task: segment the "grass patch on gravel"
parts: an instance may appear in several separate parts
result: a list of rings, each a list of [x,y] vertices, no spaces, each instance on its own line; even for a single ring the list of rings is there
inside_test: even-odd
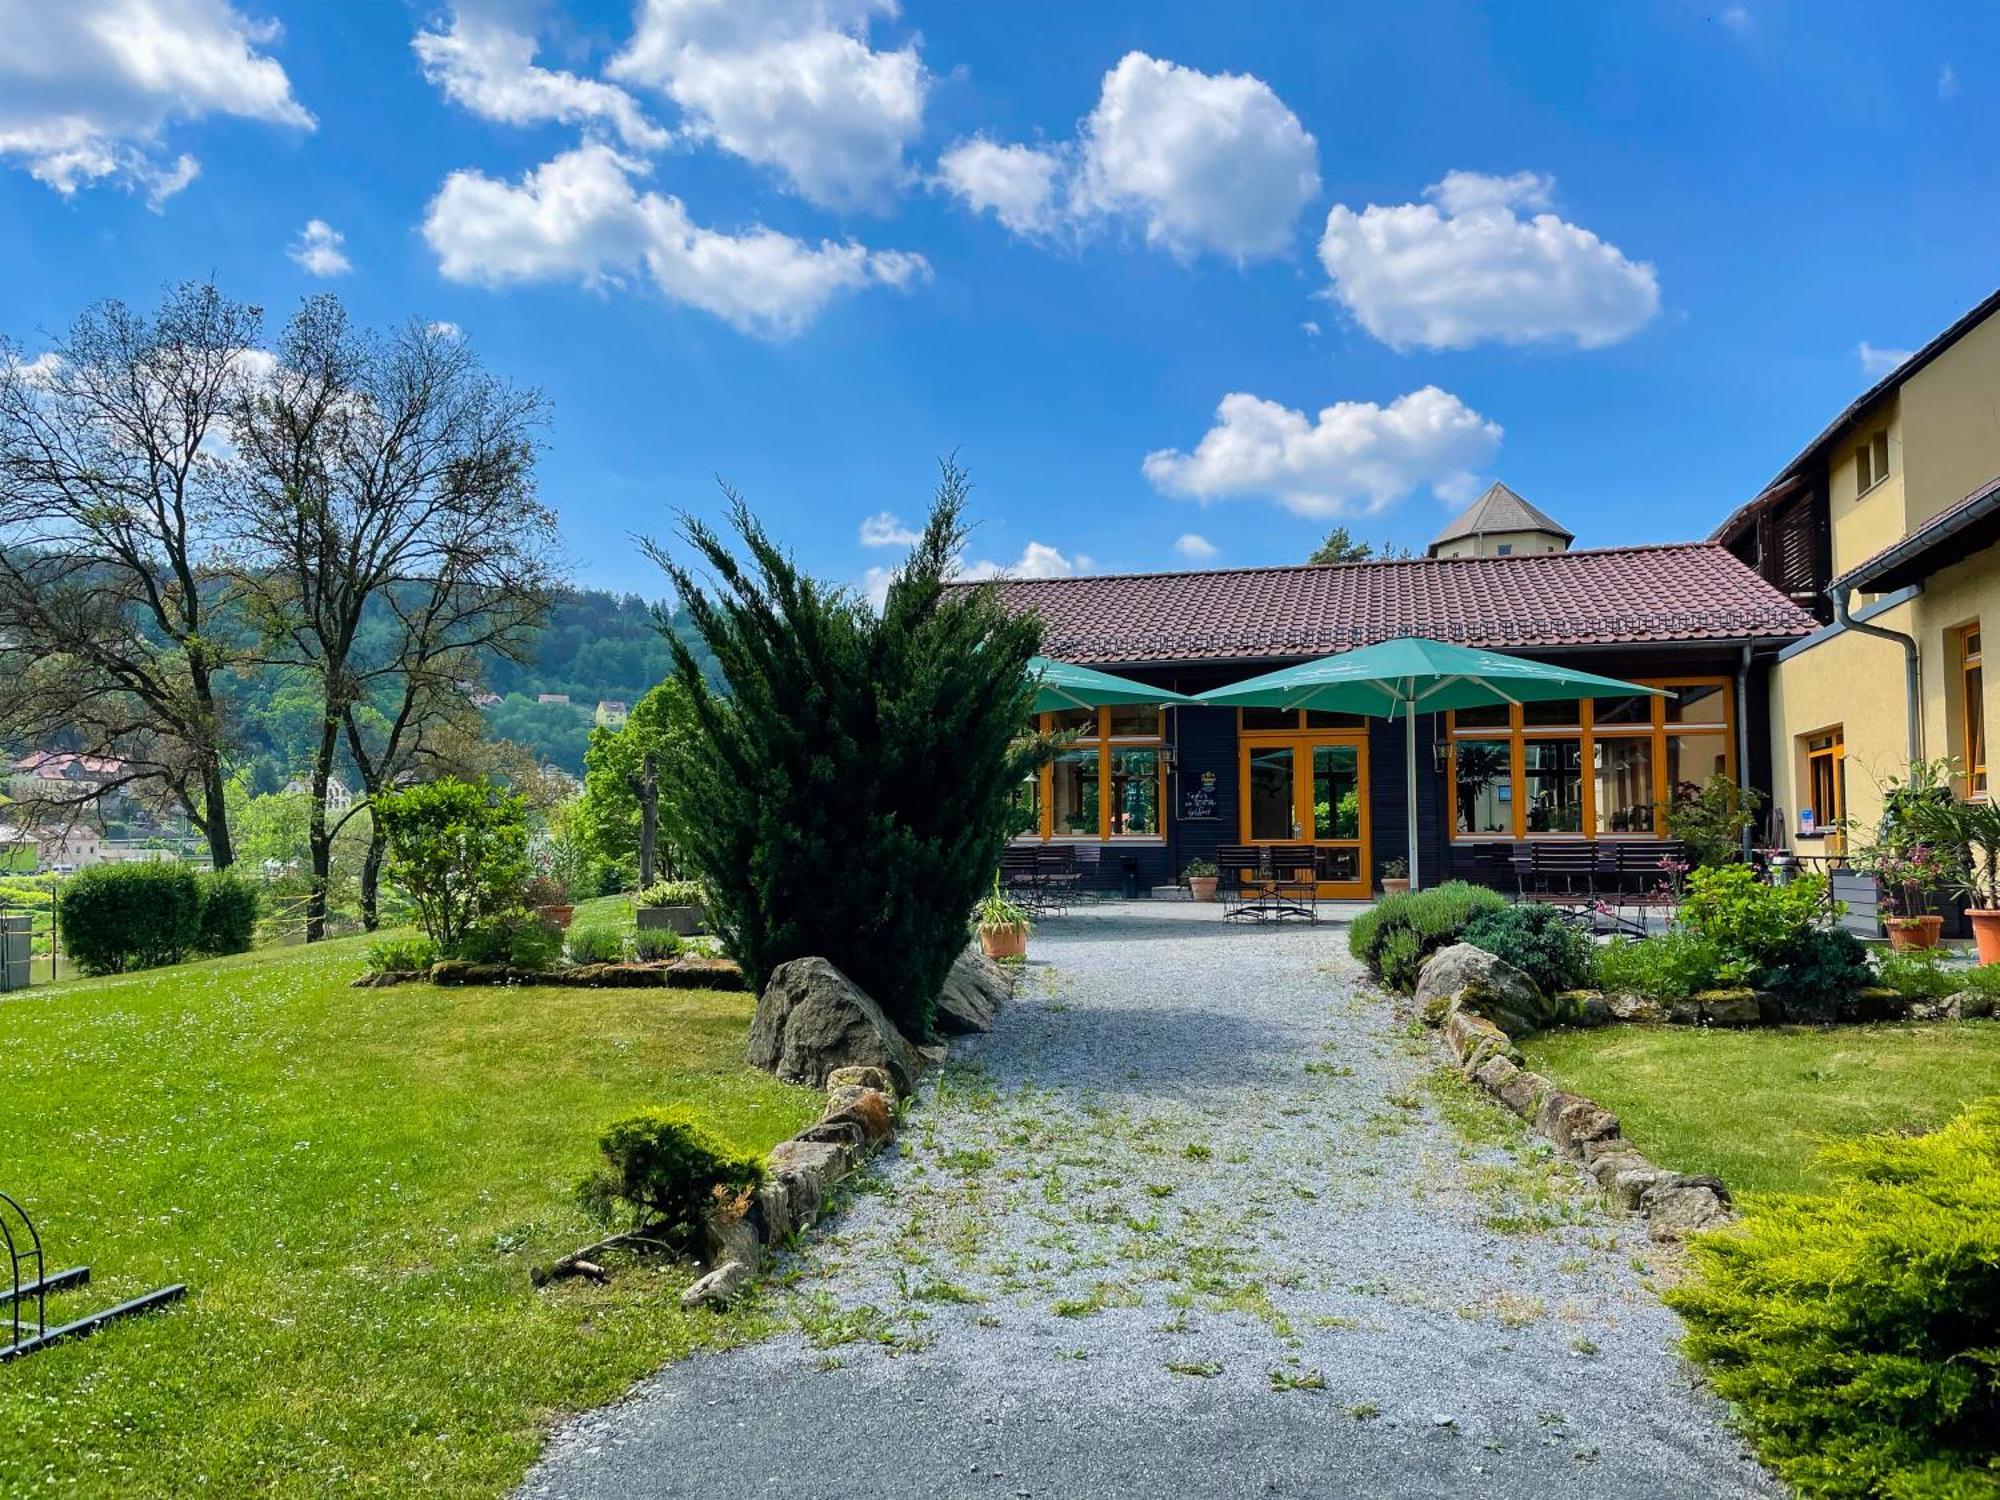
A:
[[[698,992],[406,986],[355,991],[365,940],[352,939],[35,990],[0,1002],[2,1184],[37,1216],[56,1265],[91,1264],[94,1284],[50,1310],[65,1317],[177,1280],[192,1288],[186,1303],[9,1365],[0,1378],[0,1493],[496,1495],[521,1478],[552,1416],[607,1401],[667,1359],[763,1333],[768,1312],[681,1313],[677,1299],[687,1268],[632,1267],[601,1288],[579,1280],[537,1293],[527,1270],[597,1236],[572,1199],[604,1124],[648,1107],[689,1105],[744,1148],[762,1151],[812,1119],[819,1098],[748,1069],[741,1057],[752,997]]]
[[[1828,1181],[1814,1159],[1821,1143],[1881,1131],[1924,1132],[1944,1124],[1974,1099],[2000,1090],[2000,1022],[1968,1022],[1731,1031],[1621,1026],[1532,1037],[1524,1046],[1529,1066],[1618,1114],[1626,1137],[1655,1161],[1680,1172],[1716,1174],[1738,1194],[1823,1190]]]

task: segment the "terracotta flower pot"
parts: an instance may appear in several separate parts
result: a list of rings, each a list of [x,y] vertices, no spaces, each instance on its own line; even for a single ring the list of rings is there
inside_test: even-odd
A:
[[[1971,908],[1966,912],[1973,930],[1979,960],[1981,964],[2000,963],[2000,909]]]
[[[1216,899],[1219,876],[1188,876],[1188,884],[1193,900],[1201,902],[1212,902]]]
[[[560,929],[566,929],[571,925],[574,909],[573,904],[545,904],[536,907],[536,914]]]
[[[1405,877],[1383,877],[1381,883],[1384,896],[1406,893],[1409,889],[1409,879]]]
[[[991,925],[981,924],[978,930],[982,947],[987,957],[997,960],[1025,958],[1030,927],[1025,922]]]
[[[1940,940],[1943,918],[1939,914],[1885,919],[1891,947],[1893,951],[1915,951],[1935,948]],[[2000,942],[2000,935],[1996,935],[1996,942]]]

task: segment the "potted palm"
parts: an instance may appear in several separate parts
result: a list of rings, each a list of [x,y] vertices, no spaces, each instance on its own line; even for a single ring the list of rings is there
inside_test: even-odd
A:
[[[1407,892],[1409,888],[1408,865],[1405,859],[1399,857],[1389,859],[1383,862],[1380,868],[1382,889],[1385,896]]]
[[[1981,965],[2000,963],[2000,804],[1988,801],[1950,801],[1928,803],[1919,814],[1925,837],[1942,848],[1957,883],[1972,903],[1967,912]]]
[[[1026,955],[1028,937],[1032,926],[1026,909],[1000,891],[997,874],[993,890],[980,904],[975,913],[976,925],[982,948],[988,958],[996,960],[1023,960]]]
[[[1189,862],[1184,871],[1184,877],[1194,901],[1211,902],[1216,899],[1219,876],[1218,868],[1212,861],[1198,858]]]

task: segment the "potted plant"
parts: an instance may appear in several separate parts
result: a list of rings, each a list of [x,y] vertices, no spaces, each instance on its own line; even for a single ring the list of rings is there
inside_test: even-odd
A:
[[[1184,877],[1194,900],[1204,902],[1216,901],[1219,876],[1218,868],[1212,861],[1198,858],[1189,862],[1184,871]]]
[[[1000,891],[996,874],[994,889],[980,904],[976,912],[976,925],[982,948],[988,958],[999,960],[1020,960],[1025,958],[1031,925],[1026,909]]]
[[[1381,885],[1384,895],[1400,894],[1409,891],[1408,862],[1402,858],[1390,858],[1380,865]]]
[[[2000,963],[2000,806],[1991,801],[1939,800],[1928,801],[1913,815],[1925,838],[1939,849],[1957,887],[1966,893],[1971,903],[1967,912],[1981,964]]]
[[[526,903],[543,919],[559,929],[568,929],[575,911],[567,887],[552,874],[544,873],[530,878],[525,893]]]
[[[640,893],[636,899],[636,925],[643,930],[665,929],[686,937],[697,935],[704,930],[706,923],[706,890],[700,881],[691,879],[671,879],[657,882]]]
[[[1893,951],[1920,951],[1936,947],[1942,934],[1943,916],[1925,911],[1928,894],[1951,883],[1951,863],[1947,855],[1927,843],[1915,843],[1902,848],[1874,851],[1870,861],[1874,874],[1884,890],[1882,919]]]

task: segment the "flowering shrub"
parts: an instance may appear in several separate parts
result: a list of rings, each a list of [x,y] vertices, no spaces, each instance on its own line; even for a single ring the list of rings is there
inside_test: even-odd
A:
[[[1721,977],[1728,983],[1748,983],[1779,962],[1815,924],[1825,905],[1827,878],[1818,874],[1801,875],[1784,886],[1765,884],[1748,865],[1697,868],[1691,874],[1679,917],[1680,925],[1714,943],[1722,958]]]

